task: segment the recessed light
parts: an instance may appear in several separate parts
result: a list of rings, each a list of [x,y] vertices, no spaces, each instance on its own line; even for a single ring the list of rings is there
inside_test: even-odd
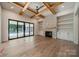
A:
[[[64,7],[63,5],[62,7]]]
[[[12,9],[15,7],[11,6],[11,10]]]

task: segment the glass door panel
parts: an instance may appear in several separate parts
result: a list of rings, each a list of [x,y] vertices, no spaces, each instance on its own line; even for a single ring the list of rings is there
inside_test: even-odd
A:
[[[34,25],[30,23],[30,35],[34,35]]]
[[[25,23],[25,36],[29,36],[29,32],[30,28],[29,27],[29,23]]]
[[[24,37],[24,22],[18,22],[18,37]]]
[[[15,21],[9,21],[9,39],[16,38],[17,38],[17,22]]]

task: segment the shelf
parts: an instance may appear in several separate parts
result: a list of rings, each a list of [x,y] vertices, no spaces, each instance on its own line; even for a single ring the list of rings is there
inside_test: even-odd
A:
[[[71,27],[69,28],[65,27],[63,28],[58,28],[61,29],[74,29]]]
[[[73,24],[73,22],[68,22],[66,23],[58,23],[58,27],[60,25],[66,25]]]
[[[58,19],[58,23],[66,21],[68,21],[72,20],[73,22],[73,18],[68,18],[70,19],[64,19],[62,20]],[[60,21],[59,22],[59,20],[60,20]]]

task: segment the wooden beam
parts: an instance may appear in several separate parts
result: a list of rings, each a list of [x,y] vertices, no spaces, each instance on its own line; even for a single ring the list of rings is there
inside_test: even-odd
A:
[[[17,5],[19,7],[23,9],[25,7],[23,6],[17,2],[11,2]],[[28,10],[36,15],[37,13],[31,9],[29,8],[26,9]],[[40,14],[39,17],[44,18],[46,17]],[[22,12],[21,10],[20,14],[24,13]]]
[[[44,18],[46,17],[40,14],[35,15],[38,16],[42,18]],[[34,18],[36,16],[34,15],[29,18]]]
[[[25,7],[17,2],[11,2],[17,5],[16,6],[23,8]]]
[[[28,7],[30,3],[29,1],[28,3],[26,3],[22,11],[25,11]]]
[[[36,16],[39,16],[41,14],[39,13],[37,14],[30,17],[32,18]],[[53,10],[49,9],[55,14],[56,13],[54,9]],[[45,7],[46,6],[42,7],[45,9],[41,11],[40,12],[41,12],[45,10],[47,6]],[[48,7],[49,8],[50,8],[49,4]]]
[[[55,2],[54,4],[50,6],[50,10],[51,9],[55,12],[56,12],[55,9],[57,6],[65,2]],[[44,5],[43,10],[39,11],[42,12],[47,9]],[[38,16],[36,15],[40,15],[40,13],[37,14],[32,16],[33,17]]]
[[[35,14],[37,14],[37,12],[36,12],[30,8],[28,8],[26,9]]]
[[[49,9],[52,14],[56,14],[56,12],[53,8],[52,10],[49,5],[45,2],[42,3],[47,7],[48,11]]]
[[[38,13],[29,8],[26,9],[32,12],[36,15]],[[38,14],[39,17],[44,18],[46,17],[40,14],[39,16]],[[34,15],[30,17],[30,18],[34,18]]]
[[[25,11],[30,3],[28,2],[29,3],[26,2],[22,10],[22,11],[19,12],[19,15],[23,15]]]
[[[53,9],[58,8],[56,7],[60,5],[65,2],[56,2],[55,5],[54,5],[50,8]]]

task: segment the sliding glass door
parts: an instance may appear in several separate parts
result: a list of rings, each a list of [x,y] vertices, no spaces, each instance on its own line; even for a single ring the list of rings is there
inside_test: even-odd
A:
[[[34,35],[34,24],[32,23],[30,23],[30,34],[31,36]]]
[[[8,30],[9,34],[7,35],[9,35],[9,39],[11,39],[23,37],[30,36],[34,35],[34,24],[32,23],[19,21],[11,20],[9,20],[9,25],[8,23],[9,27]]]
[[[17,22],[15,21],[9,21],[9,39],[16,38],[17,38]]]
[[[24,23],[22,22],[18,22],[18,37],[24,37]]]
[[[29,36],[30,34],[29,35],[30,31],[29,23],[25,23],[25,36]]]

